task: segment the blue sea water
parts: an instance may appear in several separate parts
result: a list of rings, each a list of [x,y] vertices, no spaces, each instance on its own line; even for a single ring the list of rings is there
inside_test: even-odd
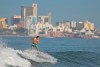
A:
[[[49,67],[100,67],[100,39],[89,39],[73,38],[40,38],[40,42],[38,46],[40,50],[44,52],[48,52],[51,55],[58,59],[58,62],[54,65],[53,65]],[[9,47],[20,50],[24,50],[29,49],[31,48],[32,38],[33,37],[2,37],[2,38],[7,45]],[[46,66],[38,65],[41,67],[48,67],[50,66]]]

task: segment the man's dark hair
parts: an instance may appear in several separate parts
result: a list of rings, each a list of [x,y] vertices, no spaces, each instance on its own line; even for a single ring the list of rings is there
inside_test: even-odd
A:
[[[39,38],[39,36],[36,36],[36,38]]]

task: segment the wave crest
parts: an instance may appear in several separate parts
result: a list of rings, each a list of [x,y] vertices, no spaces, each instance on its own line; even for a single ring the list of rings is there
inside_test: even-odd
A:
[[[57,61],[55,58],[48,54],[40,51],[32,50],[28,49],[30,50],[20,51],[22,50],[16,50],[12,48],[6,47],[5,44],[6,46],[5,42],[3,42],[0,38],[0,67],[31,67],[31,63],[30,60],[32,60],[34,62],[42,63],[43,62],[52,63],[56,63]],[[19,56],[19,54],[23,56],[23,57]],[[26,58],[23,58],[24,56]]]

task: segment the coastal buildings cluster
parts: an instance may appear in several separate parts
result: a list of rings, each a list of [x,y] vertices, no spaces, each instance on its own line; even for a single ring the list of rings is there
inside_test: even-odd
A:
[[[35,36],[37,35],[47,37],[75,37],[90,38],[99,38],[100,34],[100,31],[96,30],[98,31],[95,30],[95,26],[93,22],[88,21],[88,20],[79,22],[73,21],[62,21],[57,22],[55,26],[52,23],[52,14],[51,12],[47,12],[49,13],[45,16],[39,16],[38,13],[38,7],[37,3],[33,3],[33,5],[31,7],[27,6],[21,6],[21,15],[17,15],[11,16],[11,22],[9,26],[8,25],[8,18],[0,18],[0,30],[2,33],[0,33],[0,34],[4,35],[2,34],[11,35],[9,34],[16,35],[22,35]],[[6,32],[2,32],[4,29],[5,31]]]

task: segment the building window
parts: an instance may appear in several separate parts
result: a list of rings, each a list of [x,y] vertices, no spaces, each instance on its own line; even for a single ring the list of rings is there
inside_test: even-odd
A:
[[[48,22],[48,18],[46,18],[45,17],[44,22]]]

